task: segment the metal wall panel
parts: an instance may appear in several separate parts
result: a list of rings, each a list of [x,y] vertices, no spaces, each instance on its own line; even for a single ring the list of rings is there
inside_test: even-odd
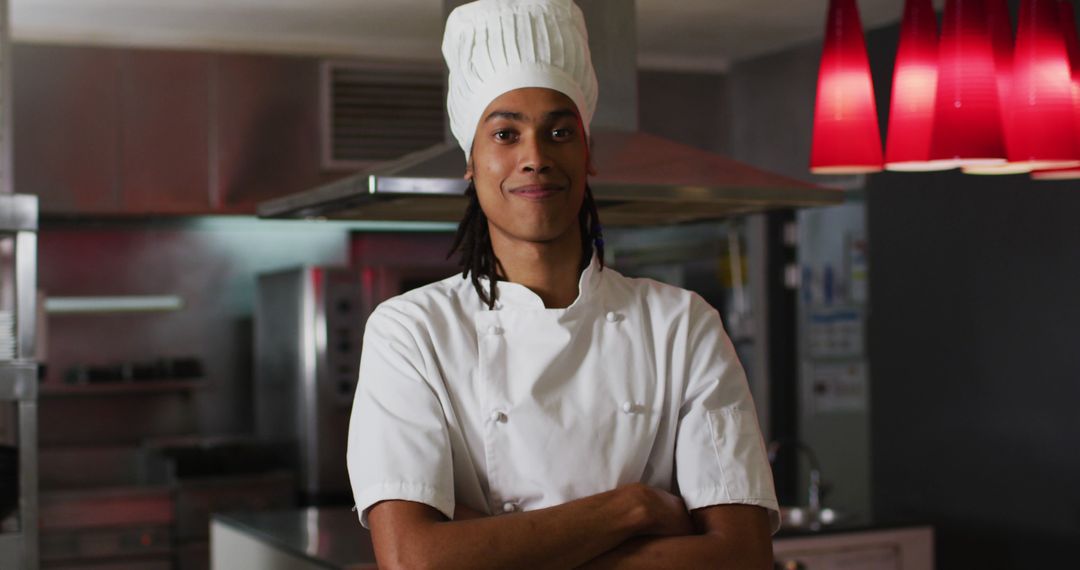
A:
[[[222,210],[252,212],[259,201],[299,191],[341,177],[341,172],[325,174],[320,169],[318,59],[312,58],[233,54],[217,55],[213,89],[216,93],[213,129],[215,129],[218,161],[213,190],[220,197]]]
[[[122,210],[133,213],[186,213],[207,212],[211,207],[209,191],[210,147],[210,90],[209,85],[212,54],[155,50],[125,50],[121,56],[120,154],[121,158],[119,193]]]
[[[116,127],[120,117],[119,65],[120,51],[107,48],[87,48],[18,44],[14,48],[14,96],[15,190],[19,192],[40,195],[42,213],[69,212],[99,213],[116,211],[118,207],[118,189],[119,144]]]
[[[39,194],[45,214],[166,214],[253,213],[257,202],[341,178],[342,172],[322,172],[319,149],[319,58],[303,57],[21,44],[15,46],[15,92],[16,191]]]

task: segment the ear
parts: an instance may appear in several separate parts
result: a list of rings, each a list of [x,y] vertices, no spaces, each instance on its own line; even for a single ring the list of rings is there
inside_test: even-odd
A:
[[[467,162],[465,173],[463,177],[466,180],[472,182],[474,175],[473,161],[471,155]]]

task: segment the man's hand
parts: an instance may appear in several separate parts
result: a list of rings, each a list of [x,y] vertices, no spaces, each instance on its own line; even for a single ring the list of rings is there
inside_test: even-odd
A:
[[[633,498],[644,517],[645,523],[638,534],[643,535],[679,536],[695,534],[695,527],[682,499],[677,496],[657,488],[638,483],[625,485],[620,490]],[[457,503],[453,517],[454,521],[472,520],[489,516],[489,515]]]
[[[772,550],[768,514],[764,508],[748,505],[731,504],[706,507],[694,510],[691,514],[696,532],[682,536],[638,536],[581,566],[590,570],[618,569],[623,570],[665,568],[697,568],[702,567],[747,570],[766,570],[772,567]]]
[[[638,503],[643,511],[646,523],[638,534],[645,535],[680,536],[695,534],[695,527],[683,500],[679,497],[660,489],[639,483],[627,485],[623,488],[631,494]]]

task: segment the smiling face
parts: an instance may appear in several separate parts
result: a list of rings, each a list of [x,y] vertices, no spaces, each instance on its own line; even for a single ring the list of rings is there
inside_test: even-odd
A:
[[[466,177],[474,182],[481,207],[488,220],[493,240],[501,239],[545,243],[567,240],[580,243],[578,215],[582,205],[589,168],[588,151],[584,129],[574,103],[562,93],[544,88],[523,88],[507,92],[495,99],[483,112],[475,135]]]

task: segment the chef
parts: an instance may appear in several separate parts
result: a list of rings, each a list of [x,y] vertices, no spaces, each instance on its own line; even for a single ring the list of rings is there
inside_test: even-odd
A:
[[[453,249],[460,254],[464,272],[381,303],[366,322],[359,381],[349,427],[348,468],[360,522],[370,530],[380,568],[770,568],[770,534],[780,523],[771,474],[745,375],[717,312],[695,293],[646,279],[630,279],[603,265],[603,239],[587,178],[591,174],[589,128],[598,96],[582,11],[570,0],[481,0],[456,8],[447,21],[442,50],[449,68],[448,108],[453,132],[465,153],[469,203]]]

